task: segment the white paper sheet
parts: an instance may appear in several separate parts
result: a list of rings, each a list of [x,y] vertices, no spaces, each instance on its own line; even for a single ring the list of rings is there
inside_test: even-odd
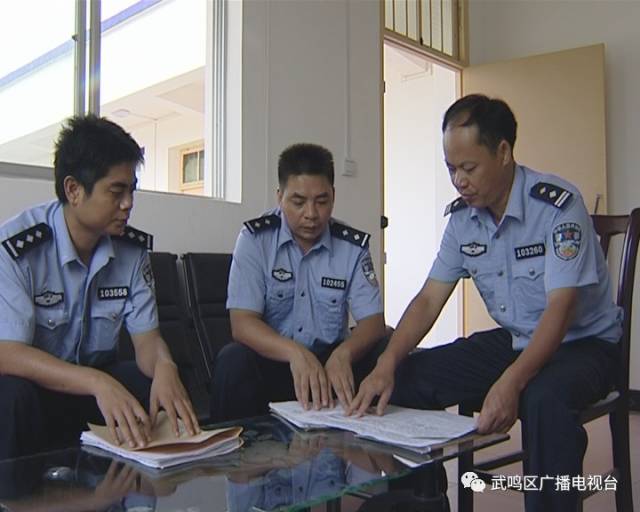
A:
[[[427,453],[430,447],[475,431],[475,419],[443,411],[434,411],[418,410],[394,406],[388,406],[383,417],[372,414],[358,418],[345,416],[341,406],[330,409],[313,410],[305,411],[297,401],[272,403],[270,407],[272,411],[300,428],[338,428],[351,431],[361,436]]]

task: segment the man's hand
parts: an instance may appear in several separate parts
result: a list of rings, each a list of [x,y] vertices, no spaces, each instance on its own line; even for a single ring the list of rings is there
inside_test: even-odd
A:
[[[294,384],[296,398],[306,411],[309,409],[309,392],[311,392],[312,402],[314,409],[318,410],[322,407],[329,407],[329,385],[325,371],[315,355],[303,346],[299,345],[293,350],[289,361]]]
[[[379,416],[383,414],[390,398],[394,387],[394,374],[395,370],[394,366],[379,359],[378,363],[374,369],[361,383],[358,393],[347,410],[347,415],[355,414],[358,418],[364,415],[376,396],[380,397],[376,408],[376,412]]]
[[[200,432],[198,421],[187,393],[180,379],[176,365],[170,360],[161,360],[156,363],[150,394],[150,409],[151,425],[154,424],[160,408],[165,409],[177,438],[179,436],[178,417],[181,418],[189,435],[195,435]]]
[[[96,487],[94,491],[94,500],[91,500],[92,505],[98,508],[111,504],[121,499],[130,492],[137,491],[137,483],[141,477],[139,472],[132,467],[113,460],[110,464],[106,474],[103,479]]]
[[[505,372],[492,386],[486,396],[479,416],[477,422],[477,429],[480,434],[487,434],[497,432],[506,433],[513,425],[517,419],[519,398],[519,386]]]
[[[327,377],[339,401],[345,409],[351,405],[355,392],[355,384],[353,375],[351,358],[347,350],[342,345],[335,349],[325,364],[325,369]],[[333,407],[333,401],[330,393],[329,400],[329,405]]]
[[[326,437],[321,434],[313,434],[306,437],[295,432],[289,444],[288,449],[289,456],[291,457],[291,464],[294,465],[298,464],[315,456],[322,451],[325,446]]]
[[[100,373],[98,379],[97,388],[94,394],[99,408],[103,416],[112,437],[118,444],[127,443],[130,448],[143,447],[150,441],[151,422],[144,409],[134,396],[130,394],[124,386],[108,374]]]

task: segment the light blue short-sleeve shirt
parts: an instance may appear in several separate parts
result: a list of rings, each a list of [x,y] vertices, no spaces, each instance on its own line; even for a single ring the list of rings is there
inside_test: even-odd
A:
[[[247,222],[238,237],[234,251],[229,280],[227,308],[251,310],[260,313],[265,322],[280,334],[295,340],[313,350],[319,350],[348,337],[348,312],[358,321],[383,311],[379,288],[368,247],[368,235],[332,220],[318,241],[306,255],[295,241],[280,208],[266,213],[262,218]]]
[[[486,209],[469,208],[457,199],[442,240],[440,249],[429,275],[431,279],[448,282],[471,277],[479,291],[490,315],[497,323],[511,332],[514,349],[522,349],[527,346],[547,303],[547,293],[558,288],[574,287],[579,290],[575,317],[563,341],[568,341],[592,336],[617,343],[622,331],[621,324],[622,310],[613,303],[609,273],[596,233],[579,191],[571,184],[554,175],[539,173],[517,164],[506,212],[498,226]]]
[[[140,238],[133,237],[137,242],[127,241],[128,237],[102,237],[98,243],[88,268],[80,259],[70,238],[64,217],[62,204],[56,200],[27,210],[0,226],[0,340],[26,343],[66,361],[86,365],[97,366],[114,359],[121,327],[124,323],[131,334],[139,334],[156,328],[158,324],[153,278],[148,253],[145,247],[145,234],[137,232]]]

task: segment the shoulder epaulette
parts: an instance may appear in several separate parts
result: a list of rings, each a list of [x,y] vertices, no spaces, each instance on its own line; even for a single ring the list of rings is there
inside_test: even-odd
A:
[[[370,238],[370,234],[353,228],[338,222],[332,222],[330,229],[332,236],[336,237],[362,247],[367,247]]]
[[[249,220],[244,222],[244,226],[253,234],[269,229],[274,229],[280,227],[281,223],[281,218],[277,215],[273,214]]]
[[[112,237],[138,246],[149,251],[153,251],[153,236],[140,230],[139,230],[127,225],[125,227],[124,234],[119,236]]]
[[[449,215],[450,213],[454,213],[467,207],[468,206],[466,202],[460,197],[456,199],[445,208],[444,215],[445,216]]]
[[[534,198],[543,201],[561,209],[566,206],[567,202],[573,195],[573,193],[557,185],[541,182],[533,186],[530,190],[529,195]]]
[[[2,244],[5,249],[15,261],[21,256],[33,248],[52,238],[52,229],[45,223],[39,223],[3,241]]]

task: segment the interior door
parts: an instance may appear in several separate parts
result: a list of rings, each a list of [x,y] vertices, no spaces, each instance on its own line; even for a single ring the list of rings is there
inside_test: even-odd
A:
[[[504,99],[512,108],[518,123],[518,132],[514,151],[516,161],[536,170],[559,175],[576,185],[581,192],[590,213],[606,213],[606,169],[604,44],[465,68],[461,75],[462,94],[481,93]],[[464,335],[496,325],[489,316],[472,280],[464,280]]]

